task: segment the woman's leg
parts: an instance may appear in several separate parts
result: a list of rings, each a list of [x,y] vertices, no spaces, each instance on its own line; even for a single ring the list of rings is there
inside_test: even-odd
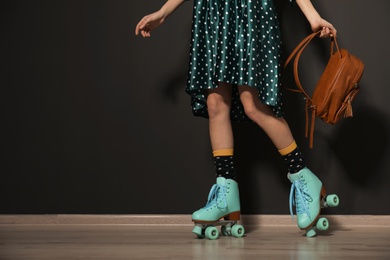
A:
[[[285,119],[281,117],[276,117],[270,107],[260,102],[258,97],[258,93],[257,89],[247,86],[239,86],[240,99],[244,107],[245,112],[248,117],[264,130],[279,151],[291,145],[294,141],[291,131]]]
[[[247,116],[264,130],[273,142],[283,157],[288,169],[288,177],[292,183],[292,191],[295,192],[294,196],[294,200],[290,199],[290,211],[295,203],[296,207],[297,220],[299,228],[304,229],[309,229],[306,236],[311,236],[315,235],[315,231],[309,228],[314,224],[320,212],[320,201],[325,193],[321,181],[307,168],[302,155],[294,140],[287,122],[282,118],[276,117],[268,106],[260,102],[258,98],[258,91],[248,86],[239,86],[240,97]]]
[[[232,85],[225,83],[219,83],[219,87],[210,91],[207,98],[207,102],[209,118],[209,131],[216,173],[216,177],[223,177],[227,179],[236,179],[236,175],[233,156],[234,152],[234,141],[230,117],[232,93]]]
[[[306,167],[306,165],[302,155],[294,139],[290,129],[285,119],[284,118],[275,116],[270,107],[260,102],[257,89],[247,86],[239,86],[239,90],[240,96],[246,115],[259,126],[264,130],[276,147],[283,158],[287,167],[289,173],[295,173]]]
[[[238,185],[235,180],[236,176],[234,167],[233,156],[233,147],[234,143],[230,115],[232,86],[225,83],[219,83],[219,87],[208,92],[207,102],[209,118],[209,128],[211,145],[213,150],[213,154],[217,180],[210,192],[208,201],[206,207],[200,209],[194,212],[192,216],[193,222],[198,223],[204,221],[216,221],[222,218],[233,220],[238,220],[240,217],[240,206]],[[195,227],[193,232],[198,234],[199,228]]]
[[[219,83],[219,87],[215,89],[209,91],[207,99],[207,103],[209,118],[209,131],[211,144],[213,151],[216,151],[224,149],[233,149],[233,136],[231,123],[230,116],[232,85],[225,83]]]

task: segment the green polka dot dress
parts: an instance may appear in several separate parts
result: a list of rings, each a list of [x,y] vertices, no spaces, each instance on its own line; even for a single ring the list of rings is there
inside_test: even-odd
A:
[[[272,0],[194,0],[192,31],[192,37],[190,49],[190,60],[187,86],[186,91],[191,97],[191,104],[194,115],[208,117],[206,101],[207,91],[218,87],[218,82],[223,82],[233,84],[231,117],[233,121],[248,121],[238,95],[237,85],[246,85],[256,88],[261,102],[270,106],[273,110],[276,116],[282,116],[281,81],[281,43],[280,30],[276,11]],[[295,0],[289,0],[291,4]]]

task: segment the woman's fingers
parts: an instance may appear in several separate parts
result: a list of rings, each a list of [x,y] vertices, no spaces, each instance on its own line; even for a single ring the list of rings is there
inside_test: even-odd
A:
[[[145,16],[145,17],[141,19],[141,21],[137,24],[136,28],[135,33],[137,36],[140,32],[143,37],[146,37],[146,32],[150,31],[148,27],[149,26],[148,23],[148,19],[147,17],[149,16]]]
[[[323,27],[321,31],[320,36],[321,38],[332,37],[336,37],[337,33],[337,30],[332,26],[328,26],[330,27]]]

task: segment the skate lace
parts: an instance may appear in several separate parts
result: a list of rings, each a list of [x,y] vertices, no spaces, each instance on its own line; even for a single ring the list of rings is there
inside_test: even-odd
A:
[[[296,214],[299,215],[306,213],[309,218],[311,219],[308,203],[309,202],[314,201],[308,192],[306,182],[303,180],[296,180],[292,182],[292,186],[290,192],[290,197],[289,201],[290,207],[290,213],[292,217],[293,220],[294,219],[293,208],[294,204],[296,208]],[[294,193],[295,191],[295,195],[294,197]]]
[[[218,184],[214,184],[212,187],[208,196],[208,200],[206,206],[204,207],[205,209],[214,206],[215,204],[218,208],[223,209],[227,207],[227,203],[225,195],[224,197],[225,191],[225,186]],[[219,200],[220,199],[221,199],[223,203],[223,206],[220,206],[218,202]]]

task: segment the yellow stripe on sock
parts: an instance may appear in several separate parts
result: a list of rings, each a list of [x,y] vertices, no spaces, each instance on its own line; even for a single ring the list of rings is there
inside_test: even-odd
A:
[[[288,154],[295,150],[297,147],[297,143],[296,145],[295,139],[292,144],[285,148],[280,150],[278,150],[281,155],[283,156]]]
[[[223,149],[219,150],[213,151],[213,157],[222,156],[233,156],[233,153],[234,149]]]

